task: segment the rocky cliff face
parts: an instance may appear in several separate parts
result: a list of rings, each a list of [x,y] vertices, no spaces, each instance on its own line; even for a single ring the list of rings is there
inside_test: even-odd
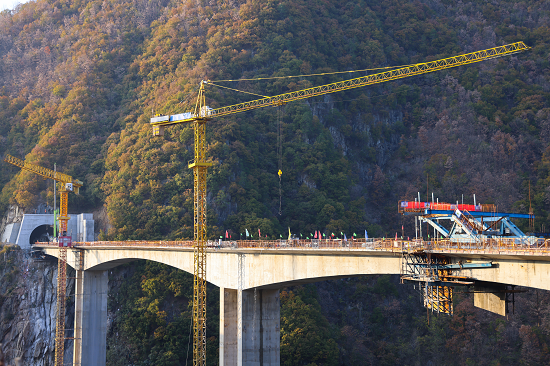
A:
[[[0,248],[0,341],[7,364],[14,364],[15,357],[21,357],[24,366],[43,366],[53,364],[55,348],[54,336],[55,332],[56,300],[57,270],[57,261],[40,258],[32,258],[30,252],[22,250],[17,247],[7,245]],[[72,328],[74,313],[74,284],[74,280],[68,280],[67,295],[66,328]],[[72,360],[72,341],[67,341],[65,359]],[[68,268],[68,277],[74,277],[70,272]]]

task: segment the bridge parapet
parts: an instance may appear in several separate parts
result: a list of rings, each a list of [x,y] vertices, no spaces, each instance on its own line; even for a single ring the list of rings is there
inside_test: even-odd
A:
[[[282,250],[339,250],[401,252],[409,252],[422,251],[440,253],[487,254],[499,254],[543,256],[550,256],[550,239],[524,240],[515,238],[509,239],[504,238],[479,240],[474,242],[464,242],[445,239],[427,241],[419,239],[411,240],[380,238],[374,239],[352,239],[348,240],[330,239],[286,240],[250,240],[208,241],[207,246],[208,250],[213,251],[221,249],[256,249],[277,251]],[[185,241],[107,241],[85,242],[73,242],[73,247],[82,249],[91,248],[126,248],[130,249],[145,248],[179,248],[192,249],[194,244],[192,240]],[[48,242],[35,243],[35,247],[57,247],[56,243]]]

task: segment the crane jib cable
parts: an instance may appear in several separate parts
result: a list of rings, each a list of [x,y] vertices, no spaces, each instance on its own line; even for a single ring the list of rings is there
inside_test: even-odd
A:
[[[250,81],[270,80],[281,79],[285,79],[305,77],[323,76],[341,74],[346,74],[371,71],[384,70],[406,67],[414,65],[410,64],[408,65],[403,65],[382,67],[357,70],[341,71],[310,74],[295,75],[266,77],[252,78],[231,79],[221,80],[215,80],[211,82],[227,82]]]
[[[288,102],[355,88],[408,77],[441,70],[491,59],[524,51],[530,48],[522,42],[512,44],[452,57],[444,59],[417,64],[411,66],[369,75],[347,80],[319,86],[278,95],[261,99],[209,110],[208,117],[222,116],[252,109],[260,108],[276,104],[282,102]]]
[[[209,80],[208,84],[211,85],[221,88],[228,89],[234,91],[252,95],[257,96],[264,98],[269,98],[269,96],[266,96],[249,92],[248,92],[241,90],[224,86],[220,85],[218,85],[210,81]]]

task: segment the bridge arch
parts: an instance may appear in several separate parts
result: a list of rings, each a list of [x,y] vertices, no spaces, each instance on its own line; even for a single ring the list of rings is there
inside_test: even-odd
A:
[[[400,274],[402,269],[401,253],[375,250],[269,249],[242,249],[210,249],[207,253],[207,281],[217,286],[230,289],[279,288],[300,283],[364,275]],[[457,262],[469,260],[474,262],[491,260],[492,268],[463,269],[456,274],[486,282],[506,284],[550,290],[550,262],[547,255],[489,253],[484,255],[460,253],[450,253]],[[85,252],[84,270],[97,270],[108,269],[138,259],[153,260],[192,273],[194,264],[193,249],[189,247],[151,247],[136,245],[104,246],[87,246],[77,247]],[[45,254],[58,257],[58,248],[51,246],[41,246]],[[76,255],[68,255],[68,263],[74,268]]]
[[[289,250],[268,251],[258,250],[243,250],[224,249],[207,251],[207,281],[219,287],[232,289],[279,288],[300,283],[321,281],[331,279],[364,275],[389,274],[400,274],[400,256],[394,254],[368,251],[355,252],[351,251],[312,251],[304,252]],[[97,271],[108,270],[122,264],[139,259],[149,260],[165,264],[189,273],[194,273],[194,258],[192,248],[157,248],[137,247],[86,247],[85,251],[84,270]],[[78,255],[68,255],[68,264],[74,267]],[[57,248],[47,248],[46,253],[57,257]]]

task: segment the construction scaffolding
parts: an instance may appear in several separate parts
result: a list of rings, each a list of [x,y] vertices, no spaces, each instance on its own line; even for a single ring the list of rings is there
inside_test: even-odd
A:
[[[453,314],[452,298],[453,290],[451,285],[466,284],[466,278],[462,277],[451,276],[450,271],[451,262],[449,258],[442,255],[434,254],[427,252],[422,251],[410,253],[403,251],[403,267],[401,279],[404,281],[415,282],[415,287],[420,293],[425,307],[435,313]]]

